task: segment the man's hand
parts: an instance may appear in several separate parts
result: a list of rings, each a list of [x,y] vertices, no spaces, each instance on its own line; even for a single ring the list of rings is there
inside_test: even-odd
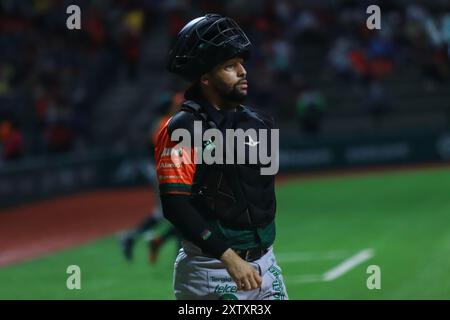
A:
[[[249,291],[254,290],[261,287],[262,281],[261,277],[255,268],[251,264],[244,260],[239,256],[231,249],[227,249],[222,255],[220,259],[224,263],[227,270],[230,275],[237,284],[238,290]]]

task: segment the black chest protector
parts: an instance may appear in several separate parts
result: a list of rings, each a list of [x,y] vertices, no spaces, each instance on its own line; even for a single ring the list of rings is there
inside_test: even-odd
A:
[[[234,164],[198,164],[192,189],[192,200],[194,204],[206,219],[218,219],[224,226],[237,229],[246,229],[266,226],[274,220],[276,207],[274,184],[274,176],[268,175],[261,175],[259,165],[238,164],[234,161]],[[194,114],[195,118],[202,121],[204,129],[220,129],[200,105],[189,100],[182,105],[182,110]],[[257,130],[258,128],[271,129],[272,125],[254,112],[246,109],[246,124]]]

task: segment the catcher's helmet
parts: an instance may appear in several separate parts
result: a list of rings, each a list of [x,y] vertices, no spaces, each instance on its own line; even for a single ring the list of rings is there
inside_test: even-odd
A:
[[[251,43],[245,34],[235,21],[227,17],[224,17],[217,14],[209,14],[192,20],[179,32],[178,36],[169,53],[169,60],[167,65],[167,69],[172,72],[181,76],[189,81],[194,81],[217,65],[225,61],[234,57],[241,57],[246,60],[249,56]]]

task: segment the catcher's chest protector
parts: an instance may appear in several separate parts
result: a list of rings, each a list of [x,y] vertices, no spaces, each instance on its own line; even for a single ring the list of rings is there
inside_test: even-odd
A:
[[[261,175],[260,170],[262,166],[259,160],[257,164],[237,164],[238,156],[247,157],[251,147],[255,147],[255,143],[261,142],[258,132],[259,129],[269,130],[273,127],[271,123],[263,120],[254,112],[244,107],[240,112],[231,112],[226,116],[232,118],[220,127],[215,123],[204,109],[194,101],[185,101],[181,110],[193,113],[197,119],[202,121],[203,129],[219,129],[223,135],[223,141],[225,141],[225,129],[241,129],[245,130],[254,129],[257,136],[246,140],[245,156],[237,154],[236,143],[233,155],[227,154],[224,147],[224,157],[233,156],[235,161],[231,164],[226,164],[225,158],[222,164],[214,164],[208,165],[204,163],[198,165],[193,186],[193,203],[210,218],[219,219],[224,225],[237,228],[262,227],[273,221],[276,205],[274,187],[274,176]],[[207,148],[215,147],[213,141],[205,141],[202,147]],[[270,141],[268,141],[268,151],[272,152],[270,148]],[[266,135],[270,138],[270,132]]]

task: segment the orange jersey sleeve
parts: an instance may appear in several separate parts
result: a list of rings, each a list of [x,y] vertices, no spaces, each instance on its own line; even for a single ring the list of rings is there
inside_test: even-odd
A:
[[[165,127],[170,118],[169,116],[163,116],[158,122],[156,129],[153,133],[151,137],[151,141],[155,147],[157,145],[157,141],[159,132]]]
[[[160,194],[191,194],[191,188],[194,181],[194,177],[196,170],[196,165],[194,161],[195,157],[195,150],[193,147],[189,149],[178,144],[178,142],[171,141],[168,130],[169,118],[157,134],[155,144],[155,158],[156,168],[159,184]]]

